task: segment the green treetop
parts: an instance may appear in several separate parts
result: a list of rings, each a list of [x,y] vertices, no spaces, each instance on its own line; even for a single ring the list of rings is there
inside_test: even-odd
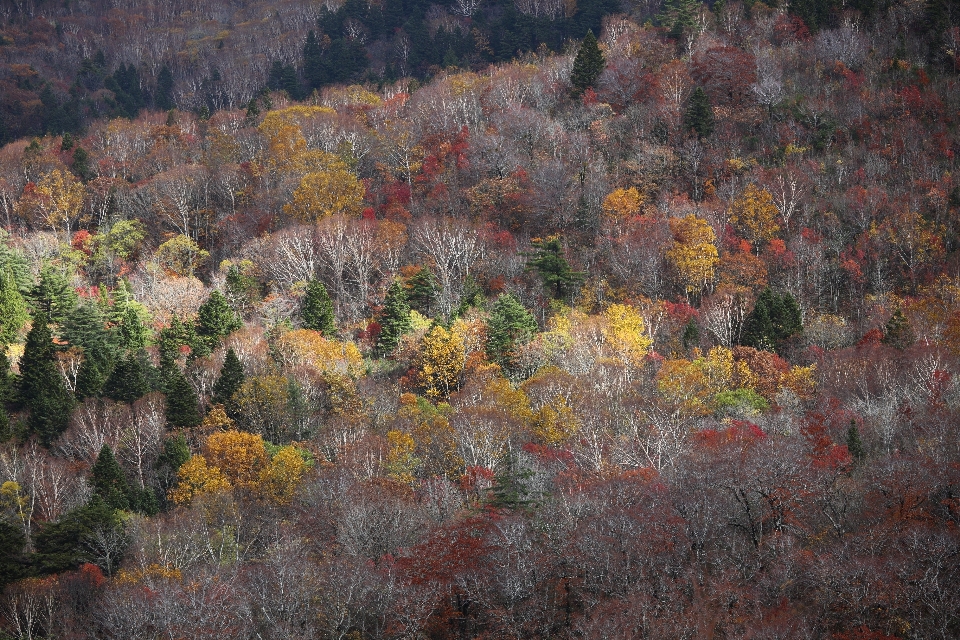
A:
[[[579,97],[589,88],[593,87],[605,67],[605,58],[592,31],[587,32],[575,59],[570,79],[573,97]]]
[[[4,346],[16,341],[22,328],[29,318],[26,302],[19,290],[12,269],[8,266],[0,274],[0,346]]]
[[[516,347],[526,343],[536,334],[538,327],[534,318],[512,294],[502,294],[493,305],[488,322],[486,353],[491,362],[495,362],[505,368],[512,366],[513,360],[513,354]]]
[[[104,444],[99,453],[96,461],[91,470],[91,478],[90,482],[96,494],[111,508],[126,510],[130,507],[128,495],[129,487],[122,470],[109,446]]]
[[[684,128],[688,131],[694,131],[700,139],[709,138],[714,129],[714,121],[712,109],[708,97],[701,87],[696,88],[689,101],[688,108],[684,116]]]
[[[241,363],[234,350],[231,348],[227,350],[224,362],[218,378],[213,386],[212,402],[229,406],[235,393],[240,389],[245,380],[245,375],[242,363]]]
[[[305,296],[301,312],[302,323],[304,328],[318,331],[325,337],[335,336],[336,328],[333,304],[324,285],[318,280],[313,279],[308,282]]]
[[[411,330],[410,309],[404,288],[399,280],[395,280],[388,290],[378,321],[381,326],[381,331],[377,343],[377,351],[382,355],[388,355],[396,348],[399,343],[401,336]]]
[[[573,271],[570,267],[563,254],[562,239],[558,236],[552,236],[545,239],[533,240],[535,252],[527,264],[527,269],[536,270],[543,281],[545,287],[551,290],[554,297],[559,298],[565,298],[575,291],[584,278],[582,273]]]
[[[55,364],[54,347],[46,313],[39,311],[34,318],[32,327],[27,337],[24,353],[20,363],[20,399],[30,411],[28,426],[31,432],[36,433],[47,447],[66,429],[74,403],[72,395],[65,386],[63,379]]]
[[[203,345],[205,345],[208,351],[214,349],[220,340],[241,327],[242,323],[238,315],[230,306],[223,294],[215,290],[211,294],[207,301],[199,307],[196,329],[196,333]]]

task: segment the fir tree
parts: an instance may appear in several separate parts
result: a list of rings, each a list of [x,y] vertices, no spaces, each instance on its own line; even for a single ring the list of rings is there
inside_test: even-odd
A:
[[[377,352],[384,356],[392,353],[399,343],[401,336],[411,330],[410,311],[404,289],[399,280],[395,280],[388,290],[378,321],[381,327],[381,331],[377,343]]]
[[[110,336],[105,327],[105,319],[98,304],[87,301],[77,306],[68,316],[62,330],[62,337],[72,345],[83,349],[83,361],[77,374],[75,395],[79,398],[98,396],[111,370],[115,353],[112,345],[109,340]]]
[[[899,350],[903,350],[913,344],[914,338],[912,329],[908,320],[901,310],[898,308],[885,324],[882,342]]]
[[[126,510],[130,508],[129,497],[130,490],[125,477],[110,447],[104,443],[99,453],[96,461],[91,470],[91,484],[95,493],[109,506],[115,509]]]
[[[336,335],[336,328],[333,304],[324,285],[318,280],[313,279],[308,282],[301,313],[303,327],[320,332],[325,337],[330,337]]]
[[[201,414],[199,408],[199,399],[193,387],[178,368],[174,367],[170,370],[163,372],[164,380],[164,388],[166,395],[166,417],[168,425],[173,428],[188,428],[201,424]]]
[[[105,382],[102,389],[103,395],[115,401],[131,403],[150,392],[149,365],[146,360],[146,354],[141,354],[128,353],[119,359],[109,377]]]
[[[29,294],[35,309],[43,312],[51,323],[61,325],[65,322],[68,315],[77,305],[78,297],[67,275],[47,264],[41,270],[39,281]]]
[[[488,505],[497,509],[520,510],[527,508],[534,504],[533,500],[529,499],[530,493],[527,483],[533,475],[533,471],[521,467],[514,453],[508,453],[495,476],[488,501]]]
[[[802,332],[801,313],[795,300],[788,292],[778,296],[767,286],[759,296],[752,311],[745,319],[740,343],[758,349],[772,351],[782,348],[787,341]]]
[[[405,288],[409,304],[411,308],[426,316],[431,316],[431,307],[435,298],[437,290],[437,286],[435,278],[431,270],[425,266],[421,266],[416,272],[407,279]]]
[[[217,404],[221,404],[228,408],[232,403],[233,396],[242,386],[245,380],[245,374],[242,364],[234,351],[231,347],[226,353],[225,359],[218,378],[213,386],[212,401]]]
[[[551,236],[544,240],[533,240],[535,251],[532,257],[527,264],[527,270],[536,270],[543,281],[545,287],[552,291],[553,297],[563,299],[575,291],[584,278],[583,274],[572,270],[563,254],[562,239],[558,236]]]
[[[4,347],[17,339],[22,328],[29,318],[26,302],[19,290],[12,270],[8,265],[0,274],[0,347]]]
[[[115,510],[105,503],[99,495],[94,495],[88,503],[66,514],[58,522],[45,524],[34,536],[34,566],[42,574],[58,573],[75,569],[85,562],[95,562],[98,558],[94,557],[92,543],[98,535],[122,532],[122,523]]]
[[[865,457],[865,452],[861,438],[855,421],[851,420],[847,435],[847,445],[849,453],[855,462],[860,463]]]
[[[207,301],[199,307],[196,328],[196,334],[199,338],[201,344],[205,345],[208,352],[216,347],[221,339],[240,328],[242,323],[236,312],[230,306],[223,294],[215,290],[211,294]]]
[[[536,334],[538,327],[534,318],[512,294],[502,294],[493,305],[488,322],[486,352],[490,361],[496,363],[505,368],[510,368],[513,363],[513,354],[517,346],[527,343]]]
[[[163,441],[160,453],[155,464],[158,478],[158,493],[161,498],[161,502],[165,501],[168,490],[176,484],[178,470],[190,457],[190,451],[185,438],[181,433],[167,438]]]
[[[572,94],[575,98],[580,96],[589,88],[593,87],[605,67],[605,58],[591,29],[586,35],[583,40],[574,62],[570,80],[572,87]]]
[[[20,363],[20,399],[30,412],[28,427],[31,432],[37,434],[44,445],[49,446],[66,428],[73,406],[73,399],[55,365],[54,348],[46,314],[40,310],[33,319],[33,326],[28,334],[24,353]]]
[[[694,131],[699,139],[704,139],[710,137],[714,129],[714,121],[712,109],[708,97],[701,87],[697,87],[690,99],[687,110],[684,116],[684,128],[688,131]]]
[[[26,576],[29,565],[24,551],[26,540],[22,528],[0,517],[0,592],[8,584]]]

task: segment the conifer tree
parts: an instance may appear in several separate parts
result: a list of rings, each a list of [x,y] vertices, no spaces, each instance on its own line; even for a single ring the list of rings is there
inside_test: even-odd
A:
[[[759,296],[752,311],[745,319],[741,339],[741,344],[764,350],[773,351],[782,346],[784,342],[802,332],[801,312],[795,300],[788,292],[781,295],[776,294],[767,286]]]
[[[54,347],[46,313],[40,311],[34,316],[33,325],[28,335],[24,352],[20,362],[20,399],[30,412],[28,426],[31,432],[39,436],[44,445],[49,446],[66,428],[73,406],[73,397],[67,389],[54,361]]]
[[[4,442],[10,439],[13,435],[10,425],[9,415],[7,411],[7,403],[11,401],[13,394],[13,378],[10,374],[10,363],[8,358],[4,349],[0,348],[0,443]]]
[[[173,428],[189,428],[200,424],[202,418],[199,407],[199,400],[195,390],[177,366],[172,369],[164,372],[164,387],[166,395],[166,415],[167,423]]]
[[[145,354],[128,353],[117,361],[112,372],[103,385],[103,395],[116,401],[131,403],[150,392],[149,372]]]
[[[0,592],[7,585],[25,576],[29,565],[24,551],[26,540],[22,528],[6,521],[0,517]]]
[[[130,490],[122,470],[109,446],[104,444],[99,453],[96,461],[91,470],[91,484],[95,492],[110,508],[125,510],[130,509],[129,496]]]
[[[591,29],[585,36],[575,59],[570,79],[573,97],[579,97],[589,88],[593,87],[605,66],[605,58]]]
[[[534,318],[512,294],[502,294],[493,305],[488,323],[486,352],[490,361],[498,364],[505,368],[510,368],[513,363],[513,354],[516,347],[526,343],[536,334],[538,327]]]
[[[684,116],[684,130],[696,132],[698,138],[702,139],[710,137],[714,129],[714,121],[712,109],[707,95],[701,87],[697,87],[693,93],[689,101],[688,108]]]
[[[533,240],[535,251],[527,266],[528,270],[536,270],[543,281],[545,287],[551,290],[555,298],[564,298],[573,293],[584,278],[583,274],[572,270],[563,254],[562,239],[558,236],[551,236],[545,239]]]
[[[83,350],[83,361],[77,374],[75,394],[78,398],[89,397],[99,395],[105,381],[110,374],[114,357],[114,349],[109,340],[110,336],[105,328],[105,318],[100,308],[95,302],[85,301],[70,312],[66,319],[61,334],[70,344]]]
[[[407,280],[405,289],[407,294],[409,306],[424,315],[430,316],[431,306],[437,293],[437,286],[435,278],[431,270],[428,267],[422,266]]]
[[[303,327],[320,332],[325,337],[335,336],[336,328],[333,304],[324,285],[319,280],[313,279],[308,282],[301,314]]]
[[[88,503],[66,514],[57,523],[48,523],[34,535],[34,544],[36,552],[34,556],[34,566],[41,573],[57,573],[74,569],[83,563],[96,561],[90,543],[98,533],[122,530],[122,523],[115,510],[105,503],[101,497],[95,494]]]
[[[232,399],[234,395],[242,386],[245,380],[245,374],[242,364],[234,351],[231,347],[226,353],[225,359],[218,378],[213,386],[213,390],[212,401],[217,404],[221,404],[227,407],[231,405]]]
[[[220,340],[241,327],[242,323],[238,315],[230,306],[223,294],[215,290],[199,308],[196,327],[196,335],[200,338],[200,343],[206,347],[207,353],[216,347]]]
[[[914,336],[909,321],[900,309],[897,309],[884,326],[884,334],[882,342],[899,350],[902,350],[910,346],[914,341]]]
[[[399,343],[401,336],[411,330],[410,313],[410,308],[407,302],[406,292],[399,280],[395,280],[388,290],[378,321],[382,327],[377,343],[377,352],[384,356],[392,353]]]
[[[78,297],[67,275],[50,265],[46,265],[41,270],[39,281],[30,292],[30,298],[35,309],[42,311],[46,316],[49,322],[59,325],[64,323],[68,315],[77,305]]]
[[[0,346],[8,345],[16,340],[20,331],[29,318],[26,302],[19,290],[11,268],[7,267],[0,274]]]
[[[847,435],[847,445],[849,453],[855,462],[861,462],[865,456],[865,452],[861,438],[855,420],[851,419],[850,426]]]

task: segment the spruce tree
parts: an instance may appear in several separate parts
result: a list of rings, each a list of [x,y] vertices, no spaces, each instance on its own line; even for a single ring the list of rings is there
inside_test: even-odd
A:
[[[24,554],[26,538],[21,527],[14,524],[0,517],[0,592],[8,584],[26,576],[29,565],[25,552]]]
[[[847,435],[847,446],[850,454],[854,461],[858,463],[862,461],[865,456],[865,452],[861,438],[855,420],[851,419],[850,426]]]
[[[383,356],[392,353],[399,343],[401,336],[411,330],[410,309],[408,305],[405,291],[399,280],[394,280],[387,292],[383,307],[378,319],[381,328],[376,347],[378,353]]]
[[[800,310],[794,298],[788,293],[778,295],[767,286],[758,297],[753,310],[745,318],[741,339],[741,344],[764,350],[773,351],[783,347],[785,342],[802,332],[802,326]]]
[[[172,428],[189,428],[199,425],[201,421],[198,396],[192,386],[179,369],[175,368],[163,372],[166,397],[166,416],[168,425]]]
[[[913,344],[914,338],[912,329],[908,320],[901,310],[898,308],[885,324],[882,342],[899,350],[903,350]]]
[[[34,565],[37,571],[43,574],[58,573],[75,569],[85,562],[95,562],[98,558],[94,557],[91,544],[97,534],[121,531],[123,525],[115,510],[104,502],[100,496],[95,494],[88,503],[64,515],[55,523],[46,523],[34,536]]]
[[[103,385],[110,373],[115,355],[113,346],[110,342],[110,336],[105,327],[105,317],[96,302],[85,301],[70,312],[60,333],[70,344],[83,350],[83,361],[77,374],[75,394],[78,398],[89,397],[99,395]]]
[[[145,354],[127,353],[117,361],[112,372],[103,386],[103,395],[115,401],[131,403],[150,392],[149,372]]]
[[[431,315],[431,306],[437,293],[437,286],[435,278],[431,270],[428,267],[422,266],[406,281],[406,290],[409,306],[420,313],[427,316]]]
[[[221,404],[228,408],[231,405],[233,396],[241,387],[245,380],[245,374],[242,364],[234,351],[231,347],[226,353],[225,359],[218,378],[213,386],[213,390],[212,401],[217,404]]]
[[[570,79],[573,97],[579,97],[589,88],[593,87],[605,66],[605,58],[591,29],[585,36],[575,59]]]
[[[697,87],[693,93],[689,101],[688,108],[684,116],[684,128],[688,131],[694,131],[699,139],[708,138],[713,133],[714,127],[714,121],[712,109],[707,95],[701,87]]]
[[[533,317],[513,295],[507,294],[502,294],[493,305],[488,322],[486,352],[489,360],[505,368],[510,368],[513,364],[513,355],[516,347],[529,342],[539,329]]]
[[[223,294],[215,290],[211,294],[207,301],[199,307],[196,328],[196,334],[208,352],[216,347],[221,339],[240,328],[242,323],[238,315],[230,306]]]
[[[48,446],[66,429],[74,404],[73,399],[54,363],[54,348],[46,314],[40,310],[33,319],[33,326],[28,334],[24,353],[20,363],[20,399],[30,412],[28,427],[31,432],[37,434],[44,445]]]
[[[39,281],[32,289],[29,296],[35,309],[41,311],[47,316],[48,322],[61,325],[65,322],[68,315],[76,306],[78,302],[78,296],[67,275],[50,265],[46,265],[41,270]]]
[[[12,270],[9,266],[0,273],[0,347],[4,347],[17,339],[22,328],[29,318],[26,302],[19,290]]]
[[[125,510],[130,509],[129,496],[130,490],[122,470],[108,444],[103,444],[96,461],[91,470],[91,478],[90,482],[96,494],[111,508]]]
[[[333,304],[324,285],[319,280],[313,279],[308,282],[305,296],[301,312],[302,323],[303,327],[320,332],[325,337],[335,336],[336,328]]]

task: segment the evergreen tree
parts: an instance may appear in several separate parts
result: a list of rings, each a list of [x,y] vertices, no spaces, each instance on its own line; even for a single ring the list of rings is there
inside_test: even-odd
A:
[[[181,355],[181,347],[185,346],[190,347],[193,353],[205,351],[205,346],[198,337],[192,324],[182,322],[175,316],[171,321],[170,326],[161,330],[157,341],[161,371],[166,371],[171,368],[175,368]]]
[[[513,453],[508,453],[493,481],[488,501],[488,505],[494,508],[513,510],[520,510],[533,505],[534,501],[529,499],[530,492],[526,484],[533,475],[531,470],[521,468],[519,462]]]
[[[10,439],[13,435],[7,410],[7,404],[11,401],[14,394],[14,380],[10,373],[10,363],[8,358],[4,349],[0,349],[0,443],[4,442]]]
[[[898,308],[885,324],[882,342],[899,350],[903,350],[913,344],[914,338],[912,329],[908,320],[901,310]]]
[[[149,393],[151,389],[149,365],[144,352],[138,353],[127,353],[116,362],[112,372],[105,382],[102,389],[103,395],[115,401],[131,403]]]
[[[196,334],[199,338],[201,343],[206,346],[208,352],[216,347],[221,339],[240,328],[242,323],[236,312],[232,309],[223,294],[215,290],[211,294],[207,301],[199,307],[196,329]]]
[[[536,334],[538,327],[534,318],[512,294],[502,294],[493,305],[488,322],[486,352],[490,361],[496,363],[505,368],[510,368],[513,363],[513,354],[516,347],[526,343]]]
[[[164,65],[158,74],[154,102],[157,109],[164,111],[168,111],[174,108],[173,91],[174,81],[172,73],[168,66]]]
[[[128,281],[121,279],[113,292],[113,304],[104,304],[109,313],[107,318],[112,326],[111,333],[111,340],[119,351],[140,351],[146,347],[149,335],[149,331],[144,322],[143,317],[150,317],[143,305],[135,301]]]
[[[30,293],[30,298],[35,309],[43,312],[47,317],[49,322],[59,325],[64,324],[69,313],[77,306],[78,297],[67,275],[50,265],[46,265],[41,269],[39,281]]]
[[[428,267],[422,266],[407,280],[405,287],[409,304],[411,308],[426,316],[431,316],[431,306],[437,293],[437,286],[435,278],[431,270]]]
[[[688,131],[695,131],[699,139],[709,138],[714,129],[714,121],[712,109],[707,95],[701,87],[697,87],[690,98],[687,110],[684,116],[684,128]]]
[[[381,329],[376,348],[379,354],[385,356],[393,352],[399,343],[401,336],[411,330],[410,309],[408,305],[405,291],[399,280],[394,280],[387,292],[381,312],[378,319]]]
[[[109,506],[114,509],[126,510],[130,508],[129,497],[130,489],[122,470],[109,446],[104,444],[99,453],[96,461],[91,470],[91,484],[95,493]]]
[[[861,438],[855,420],[851,420],[847,435],[847,445],[849,453],[855,462],[860,463],[865,457],[865,452]]]
[[[584,279],[584,275],[571,269],[563,254],[562,239],[558,236],[551,236],[544,240],[534,240],[533,244],[535,251],[532,257],[527,264],[527,270],[536,270],[543,281],[545,287],[551,290],[555,298],[564,298],[573,293]]]
[[[75,393],[78,398],[82,398],[99,395],[103,385],[110,373],[114,356],[113,346],[110,342],[110,336],[105,327],[105,319],[98,305],[93,302],[86,301],[79,305],[68,315],[62,330],[62,337],[72,345],[83,349],[83,361],[78,372]]]
[[[4,347],[17,339],[22,328],[29,318],[26,302],[18,288],[12,268],[8,266],[0,272],[0,347]]]
[[[242,386],[245,380],[245,374],[242,364],[234,351],[231,347],[227,352],[218,378],[213,386],[212,401],[217,404],[221,404],[228,408],[231,404],[233,396]]]
[[[741,344],[764,350],[773,351],[783,347],[785,342],[802,332],[801,313],[795,300],[788,292],[778,296],[767,286],[761,293],[756,302],[754,308],[744,321]]]
[[[333,337],[336,333],[336,328],[333,305],[326,289],[319,280],[313,279],[308,282],[305,296],[301,312],[302,323],[304,328],[318,331],[325,337]]]
[[[73,399],[55,365],[54,348],[46,314],[40,310],[34,318],[33,325],[28,335],[24,352],[20,362],[20,399],[30,412],[28,427],[31,432],[37,434],[45,446],[49,446],[66,428],[73,406]]]
[[[34,536],[34,565],[41,574],[57,573],[72,570],[87,562],[95,563],[98,559],[94,554],[94,542],[98,534],[122,533],[122,522],[114,509],[107,505],[99,495],[94,495],[88,503],[66,514],[58,522],[45,524]]]
[[[164,503],[168,490],[174,486],[177,480],[177,474],[180,468],[191,456],[189,448],[185,438],[181,433],[167,438],[163,441],[160,453],[155,464],[158,478],[158,493],[161,499]]]
[[[0,517],[0,593],[6,585],[26,576],[29,565],[24,550],[26,539],[22,528]]]
[[[201,416],[198,397],[193,387],[178,368],[175,367],[171,370],[163,372],[166,397],[166,415],[167,423],[173,428],[189,428],[200,424]]]
[[[591,29],[583,40],[574,62],[570,79],[573,97],[579,97],[589,88],[593,87],[605,67],[605,58]]]

